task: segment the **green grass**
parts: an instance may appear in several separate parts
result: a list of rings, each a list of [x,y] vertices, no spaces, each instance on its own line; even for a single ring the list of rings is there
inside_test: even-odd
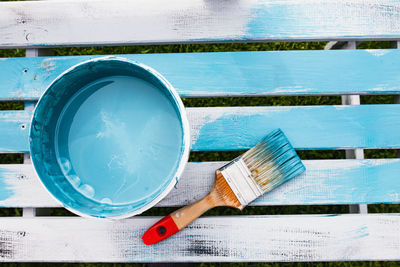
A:
[[[246,51],[289,50],[321,50],[327,42],[313,42],[297,43],[263,43],[207,44],[171,45],[134,46],[112,47],[87,47],[59,48],[52,50],[55,56],[106,54],[158,53],[205,52]],[[183,99],[185,106],[191,107],[232,106],[276,106],[299,105],[336,105],[341,104],[340,96],[300,96],[298,97],[235,97],[205,98],[190,98]],[[349,213],[348,205],[315,205],[313,206],[283,206],[261,207],[247,207],[243,212],[229,208],[218,208],[207,213],[210,216],[226,215],[283,214],[312,214]],[[270,263],[266,264],[262,263],[221,263],[199,264],[199,266],[319,266],[397,266],[397,262],[339,262],[335,263],[290,263],[284,264]],[[191,152],[190,161],[227,161],[239,155],[243,151],[227,151],[223,152]],[[345,159],[345,151],[297,151],[302,159]],[[392,158],[397,156],[396,150],[366,150],[364,155],[368,158]],[[360,97],[363,104],[394,103],[394,96],[367,96]],[[373,213],[380,212],[398,212],[399,205],[369,205],[369,212]],[[15,163],[22,163],[23,154],[0,154],[0,164]],[[392,48],[392,42],[365,42],[360,44],[358,49]],[[172,212],[175,208],[153,208],[142,214],[146,216],[161,216]],[[0,57],[17,57],[24,56],[24,50],[20,49],[13,50],[0,50]],[[15,109],[23,109],[23,102],[0,102],[0,110]],[[0,209],[0,216],[21,216],[21,209]],[[55,216],[74,216],[64,209],[47,209],[47,214]],[[145,266],[141,264],[88,264],[73,264],[77,266],[116,266]],[[1,266],[52,266],[55,264],[43,263],[33,264],[29,263],[8,263]],[[71,266],[72,264],[56,264],[60,266]]]

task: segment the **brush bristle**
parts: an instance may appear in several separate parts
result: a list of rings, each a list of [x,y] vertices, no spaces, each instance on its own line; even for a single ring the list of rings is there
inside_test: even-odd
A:
[[[264,193],[272,190],[276,187],[291,179],[305,171],[305,167],[298,156],[296,152],[284,134],[279,128],[269,134],[259,143],[254,147],[243,154],[242,158],[249,169],[255,181],[263,191]]]

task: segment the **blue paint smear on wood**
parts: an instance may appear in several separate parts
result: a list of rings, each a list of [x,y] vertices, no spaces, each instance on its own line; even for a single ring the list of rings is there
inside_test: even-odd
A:
[[[208,112],[215,118],[207,117],[205,122],[201,124],[197,140],[192,145],[192,150],[229,150],[248,149],[255,145],[267,133],[276,128],[281,128],[285,133],[292,144],[297,149],[334,149],[357,148],[400,148],[400,122],[398,118],[400,111],[400,105],[362,105],[360,106],[322,106],[270,107],[207,108]],[[189,111],[189,116],[196,109],[192,107]]]
[[[258,205],[278,205],[282,204],[286,205],[295,204],[350,204],[367,203],[371,204],[376,203],[400,203],[400,177],[398,174],[400,171],[400,159],[371,159],[367,160],[335,160],[313,161],[306,161],[306,173],[299,176],[282,187],[263,196],[256,200],[253,204]]]
[[[155,69],[168,79],[183,97],[216,96],[299,95],[366,94],[387,94],[400,93],[400,50],[388,49],[382,50],[313,51],[243,52],[167,54],[125,55],[120,56],[143,63]],[[0,99],[11,99],[36,100],[50,83],[60,74],[70,67],[83,61],[98,56],[70,56],[72,57],[11,58],[0,61]]]
[[[400,113],[400,105],[393,104],[382,105],[329,106],[262,107],[201,108],[188,108],[189,121],[192,125],[192,138],[196,139],[192,144],[192,150],[209,151],[233,150],[248,149],[260,141],[264,135],[276,128],[282,128],[295,149],[340,149],[363,148],[400,148],[400,121],[398,117]],[[29,125],[31,112],[23,111],[0,111],[0,129],[5,129],[0,132],[0,152],[29,152],[28,131],[19,129],[19,125],[24,122]],[[18,115],[23,118],[16,122],[9,122],[4,119],[3,112],[12,116]],[[189,119],[194,116],[199,116],[205,122],[197,122]]]
[[[13,196],[14,194],[13,190],[11,190],[5,180],[8,171],[5,169],[0,168],[0,201],[5,200]]]
[[[342,40],[346,39],[367,40],[375,39],[379,40],[398,39],[400,35],[400,5],[398,0],[365,0],[361,1],[347,0],[326,0],[322,1],[308,0],[299,1],[287,0],[262,0],[216,1],[207,0],[186,2],[182,5],[173,2],[168,8],[160,9],[156,18],[151,10],[146,9],[152,6],[162,6],[164,1],[154,1],[140,11],[136,10],[133,4],[123,6],[126,10],[120,11],[110,4],[96,6],[92,3],[82,4],[48,3],[42,13],[28,3],[10,3],[3,14],[13,22],[3,22],[3,28],[9,28],[1,37],[3,47],[30,47],[96,45],[114,45],[207,42],[252,41],[270,41],[283,40],[287,41],[322,40]],[[86,17],[85,9],[94,9],[90,14],[91,19],[101,17],[104,21],[97,20],[95,25],[88,25],[92,21]],[[77,14],[64,16],[59,10],[76,8]],[[121,30],[120,23],[129,25],[123,34],[115,34]],[[71,32],[64,36],[58,32],[67,29]],[[112,21],[114,12],[118,12],[118,18]],[[147,25],[141,21],[153,20]],[[23,10],[15,15],[14,9]],[[66,19],[75,20],[73,24]],[[132,18],[126,19],[131,14]]]
[[[322,1],[318,2],[312,1],[298,1],[260,0],[253,6],[249,16],[251,21],[247,24],[247,30],[241,37],[250,40],[263,40],[267,39],[278,40],[304,40],[309,39],[328,40],[342,37],[353,38],[388,38],[400,35],[400,2],[395,0],[377,1]]]
[[[29,145],[28,140],[31,116],[32,116],[32,112],[28,111],[0,111],[0,152],[29,152]]]
[[[237,13],[231,12],[233,16],[237,16],[236,24],[243,24],[242,28],[237,26],[233,32],[227,29],[216,36],[208,37],[192,38],[188,40],[193,42],[228,41],[307,41],[314,40],[318,41],[325,40],[396,40],[400,35],[400,4],[397,0],[361,1],[336,1],[332,0],[326,1],[292,1],[270,0],[258,0],[244,6],[242,1],[230,2],[226,6],[219,1],[214,5],[210,4],[210,8],[220,10],[234,8],[242,11]]]
[[[400,159],[369,159],[367,160],[328,160],[304,161],[306,168],[306,172],[276,189],[262,196],[251,204],[256,206],[275,205],[294,205],[303,204],[307,205],[328,204],[388,203],[400,203]],[[7,188],[6,176],[17,176],[19,173],[17,169],[13,169],[7,170],[7,166],[0,169],[0,202],[20,193],[25,192],[17,187],[14,189]],[[26,202],[12,202],[21,205],[26,205]],[[21,187],[27,186],[21,180]],[[9,208],[13,206],[9,201],[8,203]]]

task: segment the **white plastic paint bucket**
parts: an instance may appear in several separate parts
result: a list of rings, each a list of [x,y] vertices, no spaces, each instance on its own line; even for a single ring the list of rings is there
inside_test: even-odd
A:
[[[183,104],[175,89],[162,75],[148,66],[119,57],[102,57],[83,62],[70,68],[57,77],[49,86],[40,99],[35,109],[30,131],[30,145],[32,161],[39,178],[50,193],[68,209],[77,214],[88,217],[107,218],[124,218],[139,214],[153,206],[169,193],[181,176],[189,155],[190,145],[189,125]]]

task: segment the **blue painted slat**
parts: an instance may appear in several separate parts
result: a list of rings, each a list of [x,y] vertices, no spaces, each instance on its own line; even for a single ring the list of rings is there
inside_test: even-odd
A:
[[[286,134],[296,149],[340,149],[363,148],[400,148],[400,121],[398,117],[400,113],[400,105],[388,105],[317,106],[271,107],[235,107],[213,108],[187,108],[188,115],[191,126],[192,144],[192,150],[207,150],[211,151],[247,149],[253,146],[267,133],[273,129],[280,127]],[[0,133],[0,144],[1,152],[13,151],[18,152],[28,152],[28,131],[19,129],[19,124],[23,122],[29,126],[29,112],[23,111],[0,111],[0,129],[7,129]],[[16,116],[21,119],[9,119]]]
[[[0,111],[0,152],[26,152],[29,150],[28,139],[29,129],[32,112],[28,111]]]
[[[144,63],[154,68],[166,77],[178,91],[182,97],[227,96],[301,95],[314,94],[324,95],[335,94],[389,94],[400,93],[400,50],[388,49],[382,50],[322,51],[238,52],[216,53],[201,53],[126,55],[121,56]],[[0,100],[36,100],[53,79],[70,67],[78,63],[98,56],[75,56],[71,57],[15,58],[0,59]]]
[[[181,43],[250,41],[303,40],[395,39],[400,37],[400,2],[395,0],[265,0],[215,1],[193,0],[183,0],[169,1],[167,6],[164,0],[120,0],[118,5],[111,1],[103,0],[87,1],[29,1],[0,3],[0,47],[32,47],[90,45]]]
[[[195,108],[187,109],[189,118],[192,123],[192,150],[228,150],[247,149],[253,146],[267,133],[276,128],[281,128],[286,134],[296,149],[339,149],[362,148],[400,148],[400,121],[398,117],[400,113],[400,105],[360,105],[338,106],[304,106],[282,107],[241,107],[219,108]]]

